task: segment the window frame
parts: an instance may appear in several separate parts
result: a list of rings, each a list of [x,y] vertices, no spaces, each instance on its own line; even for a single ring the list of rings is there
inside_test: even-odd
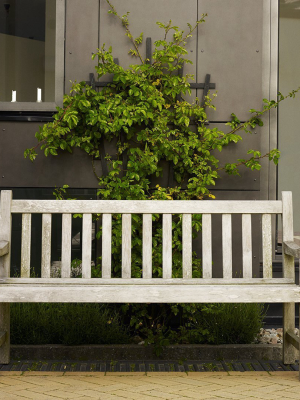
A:
[[[0,110],[5,111],[14,112],[25,111],[46,112],[56,111],[56,107],[62,107],[63,103],[64,87],[64,63],[65,21],[65,0],[56,0],[56,25],[55,34],[56,34],[55,41],[55,102],[0,102]]]

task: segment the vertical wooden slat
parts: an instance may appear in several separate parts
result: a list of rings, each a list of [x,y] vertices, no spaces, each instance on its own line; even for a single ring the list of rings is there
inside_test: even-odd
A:
[[[164,279],[168,279],[172,278],[172,214],[163,214],[163,277]]]
[[[42,217],[42,246],[41,277],[44,278],[50,278],[51,260],[51,235],[52,215],[50,214],[43,214]]]
[[[272,278],[272,233],[271,214],[263,214],[262,217],[262,227],[263,249],[263,277],[266,278]]]
[[[242,217],[242,240],[243,262],[243,278],[252,278],[252,231],[251,214],[243,214]]]
[[[71,235],[72,231],[72,214],[63,214],[62,217],[62,243],[61,266],[61,277],[64,278],[70,278],[71,274],[71,243],[72,239]]]
[[[282,192],[282,205],[283,209],[282,214],[282,241],[294,241],[293,215],[292,192]],[[288,330],[293,330],[295,327],[295,303],[284,303],[283,308],[283,336],[285,339],[285,335]],[[284,254],[283,255],[283,277],[295,279],[295,272],[294,257]],[[294,363],[295,357],[294,349],[293,345],[286,340],[283,340],[283,362],[287,364]]]
[[[202,262],[203,274],[203,278],[208,279],[212,278],[212,237],[211,218],[211,214],[203,214],[202,217]]]
[[[143,278],[149,279],[152,278],[152,214],[143,214],[143,235],[142,239],[143,245]]]
[[[30,261],[31,239],[31,214],[22,214],[22,232],[21,253],[21,277],[24,278],[29,278],[30,276]]]
[[[2,257],[0,257],[0,277],[10,277],[10,262],[11,256],[10,252],[11,246],[11,225],[12,221],[11,214],[12,191],[1,190],[1,194],[0,203],[1,207],[0,230],[0,240],[4,240],[9,242],[9,253]]]
[[[112,253],[111,254],[112,233],[112,214],[103,214],[102,217],[102,278],[111,278],[111,259]]]
[[[289,241],[294,241],[293,218],[293,211],[292,196],[292,192],[282,192],[282,203],[283,207],[282,218],[282,242]],[[283,254],[283,276],[286,278],[295,278],[294,257]]]
[[[182,217],[182,259],[183,279],[191,279],[192,277],[192,215],[190,214],[183,214]]]
[[[226,279],[232,279],[232,231],[231,214],[222,214],[222,240],[223,262],[223,278]]]
[[[12,191],[1,190],[1,194],[0,205],[1,206],[0,225],[0,240],[4,240],[9,242],[9,253],[1,257],[0,258],[0,277],[3,278],[10,277],[10,263],[11,255],[10,251],[11,247],[11,228],[12,220],[11,213],[12,195]],[[5,342],[0,347],[0,364],[8,364],[10,360],[10,303],[0,303],[0,331],[6,332]]]
[[[131,278],[131,214],[123,214],[122,217],[122,278]]]
[[[92,245],[92,214],[83,214],[82,227],[83,231],[82,238],[82,278],[91,278],[91,267]]]

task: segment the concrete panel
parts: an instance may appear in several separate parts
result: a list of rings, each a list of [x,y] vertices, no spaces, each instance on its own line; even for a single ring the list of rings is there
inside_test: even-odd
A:
[[[221,214],[212,215],[212,223],[213,273],[214,278],[222,277],[222,227]],[[242,234],[241,215],[236,214],[232,216],[232,239],[233,243],[232,248],[233,260],[233,277],[242,277]],[[253,251],[252,256],[252,269],[253,277],[259,277],[259,265],[261,249],[261,228],[260,215],[252,216],[252,247]],[[216,196],[216,200],[260,200],[259,192],[241,191],[218,191],[216,190],[212,192]],[[202,250],[202,237],[200,233],[197,238],[193,242],[193,250],[197,252],[201,258]]]
[[[99,11],[99,0],[90,0],[86,1],[78,0],[66,0],[66,44],[65,67],[65,92],[68,93],[71,87],[70,80],[79,82],[85,80],[89,80],[89,73],[95,72],[95,68],[96,62],[91,59],[93,52],[96,52],[99,46],[98,39]]]
[[[0,187],[50,187],[61,186],[67,183],[70,187],[77,188],[97,188],[97,181],[93,173],[91,161],[89,156],[80,150],[74,151],[74,154],[63,153],[58,156],[49,156],[46,158],[40,150],[36,160],[32,162],[24,158],[23,154],[25,149],[36,145],[37,141],[34,135],[38,130],[39,124],[26,122],[22,123],[6,122],[0,122]],[[101,175],[101,163],[97,160],[96,165],[97,173]]]
[[[129,11],[130,30],[136,39],[142,31],[144,35],[143,43],[139,47],[142,58],[146,58],[146,38],[151,36],[152,42],[152,51],[154,48],[154,41],[164,38],[164,31],[156,25],[157,21],[165,23],[172,19],[172,24],[177,26],[183,30],[187,30],[187,23],[194,25],[197,19],[197,0],[187,0],[184,2],[180,0],[153,0],[149,1],[131,0],[115,0],[112,2],[120,16]],[[133,47],[130,40],[125,35],[125,31],[120,22],[114,15],[108,14],[109,6],[105,0],[100,0],[100,34],[99,43],[101,47],[104,42],[107,48],[112,45],[114,57],[119,59],[120,65],[127,67],[131,64],[136,64],[140,63],[139,59],[128,54],[129,49]],[[188,58],[194,63],[185,66],[184,73],[194,74],[196,79],[196,68],[197,34],[195,33],[188,41],[187,47],[188,53]],[[195,89],[193,94],[190,100],[195,97]],[[100,80],[107,81],[105,77]],[[205,82],[203,77],[201,82]],[[170,39],[172,33],[170,32]]]
[[[199,27],[198,48],[198,66],[197,70],[198,82],[202,81],[207,73],[211,73],[211,82],[216,84],[218,95],[214,101],[217,111],[208,110],[209,119],[213,121],[228,121],[232,112],[236,113],[239,118],[244,120],[248,119],[250,115],[248,111],[252,108],[260,109],[262,102],[262,39],[263,17],[263,1],[259,0],[228,0],[224,1],[214,0],[198,0],[198,13],[209,13],[206,22]]]

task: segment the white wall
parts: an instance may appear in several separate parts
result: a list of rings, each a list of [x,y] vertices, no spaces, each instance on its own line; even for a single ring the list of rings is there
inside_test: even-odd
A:
[[[288,99],[281,103],[279,109],[279,149],[281,152],[281,158],[279,162],[278,173],[278,189],[279,197],[282,190],[293,190],[295,216],[294,229],[300,236],[300,91],[294,99]],[[285,95],[292,90],[300,87],[300,19],[292,18],[280,18],[279,64],[279,90]]]
[[[0,101],[11,101],[11,90],[17,90],[17,101],[35,102],[37,98],[37,87],[44,88],[45,51],[45,42],[10,35],[0,34],[0,50],[1,54],[0,71]]]

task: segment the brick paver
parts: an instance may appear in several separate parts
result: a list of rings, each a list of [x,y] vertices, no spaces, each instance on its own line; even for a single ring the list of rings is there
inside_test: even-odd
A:
[[[87,399],[115,400],[120,399],[157,400],[162,399],[166,400],[179,399],[220,400],[248,399],[261,400],[268,398],[300,399],[300,383],[298,379],[298,372],[200,372],[184,373],[176,372],[146,373],[123,373],[79,372],[75,373],[43,372],[13,372],[0,372],[0,400],[24,400],[28,399],[47,400],[57,399],[61,400],[70,399],[78,400]]]

